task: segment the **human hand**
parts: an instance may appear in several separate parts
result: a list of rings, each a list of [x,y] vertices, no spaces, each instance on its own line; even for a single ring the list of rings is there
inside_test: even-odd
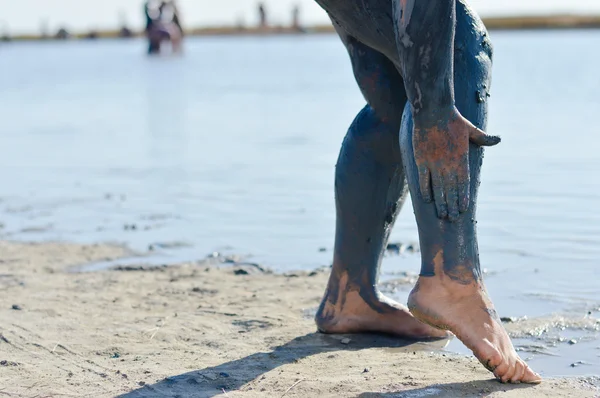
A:
[[[460,214],[468,211],[470,199],[469,141],[480,146],[495,146],[501,141],[499,137],[488,135],[476,127],[461,115],[454,105],[449,109],[439,112],[434,115],[416,115],[413,137],[413,148],[419,176],[419,186],[422,197],[426,203],[435,202],[438,218],[454,221],[458,219]]]

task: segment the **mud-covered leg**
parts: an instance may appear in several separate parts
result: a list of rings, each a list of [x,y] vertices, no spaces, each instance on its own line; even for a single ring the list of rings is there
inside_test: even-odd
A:
[[[434,204],[424,202],[419,186],[419,176],[413,151],[413,121],[411,111],[407,105],[404,114],[400,135],[402,154],[418,226],[422,253],[422,268],[420,278],[409,298],[409,308],[416,317],[434,326],[451,331],[473,351],[477,358],[503,382],[539,382],[540,378],[518,357],[508,336],[503,327],[484,286],[480,269],[476,230],[476,201],[484,150],[471,142],[469,152],[470,180],[470,207],[454,222],[439,218]],[[490,88],[491,66],[491,46],[484,27],[462,3],[458,1],[455,53],[455,85],[456,105],[461,114],[482,130],[486,128],[487,112],[487,94]]]
[[[358,115],[351,126],[344,141],[336,168],[335,183],[337,218],[333,269],[326,292],[316,317],[316,321],[320,331],[329,333],[385,332],[410,337],[437,337],[447,335],[415,319],[405,307],[383,297],[376,288],[378,270],[389,234],[407,193],[398,139],[401,112],[406,101],[401,78],[392,64],[379,53],[342,34],[342,38],[349,51],[357,81],[365,97],[369,103]]]

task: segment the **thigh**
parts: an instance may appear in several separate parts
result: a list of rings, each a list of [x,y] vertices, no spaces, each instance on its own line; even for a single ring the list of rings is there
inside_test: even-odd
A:
[[[493,48],[487,31],[482,21],[472,9],[462,0],[457,0],[457,20],[455,40],[454,63],[454,85],[456,105],[461,114],[479,128],[485,130],[487,126],[488,112],[488,101],[491,85]],[[412,127],[412,118],[410,106],[406,106],[404,110],[404,121],[409,120]],[[404,123],[403,128],[408,124]]]
[[[469,8],[465,1],[459,0],[457,4],[457,19],[454,60],[454,78],[456,105],[461,114],[479,128],[485,130],[487,126],[489,92],[491,84],[492,62],[492,46],[486,29],[483,23],[473,10]]]
[[[396,52],[389,49],[390,45],[389,41],[393,39],[393,22],[390,15],[391,9],[378,0],[363,1],[360,12],[355,10],[360,20],[348,20],[344,16],[349,13],[339,11],[337,15],[330,13],[333,25],[349,53],[355,78],[364,97],[380,117],[395,121],[399,121],[407,99],[403,80],[397,66],[399,61]],[[485,129],[487,121],[487,103],[491,84],[492,46],[484,24],[474,11],[466,4],[466,0],[457,0],[457,22],[455,40],[455,93],[457,107],[462,114],[479,128]],[[364,27],[359,27],[361,19]]]
[[[383,54],[353,37],[347,31],[334,21],[334,26],[349,54],[355,79],[366,101],[381,120],[395,125],[398,132],[403,111],[407,98],[402,77],[394,63]]]
[[[384,54],[390,59],[397,63],[399,61],[395,35],[395,28],[392,4],[392,0],[364,0],[358,1],[336,0],[316,0],[329,15],[335,27],[340,25],[351,36],[370,47]]]
[[[457,0],[457,20],[455,40],[454,63],[454,84],[456,107],[462,115],[479,128],[485,131],[487,126],[489,93],[491,85],[493,48],[486,29],[482,21],[470,7],[462,0]],[[410,106],[407,104],[404,110],[402,128],[404,133],[412,135],[412,116]],[[483,151],[478,146],[470,145],[478,151]]]

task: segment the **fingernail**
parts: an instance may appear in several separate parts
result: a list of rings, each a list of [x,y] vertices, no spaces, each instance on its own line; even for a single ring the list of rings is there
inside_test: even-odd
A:
[[[493,145],[495,145],[501,142],[501,138],[496,136],[491,136],[489,140],[489,142]]]

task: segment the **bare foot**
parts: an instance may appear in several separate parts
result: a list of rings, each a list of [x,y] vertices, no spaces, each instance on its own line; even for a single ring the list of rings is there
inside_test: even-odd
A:
[[[384,297],[370,287],[362,287],[362,289],[370,289],[370,293],[361,292],[359,287],[350,286],[345,282],[347,278],[342,277],[338,289],[328,289],[315,318],[319,332],[333,334],[346,334],[372,332],[393,334],[403,337],[416,339],[429,338],[445,338],[449,336],[448,332],[427,325],[414,318],[406,307]]]
[[[519,358],[482,284],[475,282],[464,284],[456,282],[446,277],[421,277],[417,283],[409,298],[409,307],[414,316],[422,321],[438,328],[452,331],[466,346],[472,350],[477,359],[503,383],[531,383],[536,384],[542,381],[542,377],[532,371],[526,363]]]

